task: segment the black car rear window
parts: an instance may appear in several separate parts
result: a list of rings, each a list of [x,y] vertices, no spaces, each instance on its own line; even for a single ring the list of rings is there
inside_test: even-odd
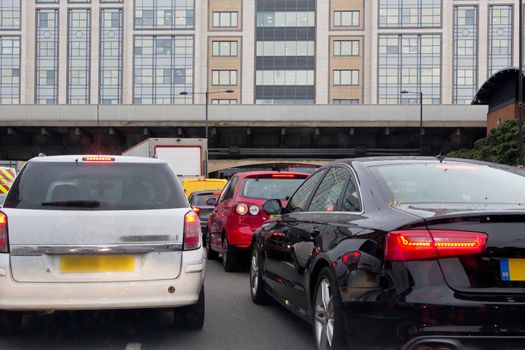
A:
[[[63,210],[131,210],[184,208],[188,206],[182,187],[169,167],[165,164],[113,163],[96,163],[34,162],[27,165],[17,178],[4,204],[5,208]]]
[[[377,177],[382,181],[390,193],[390,200],[396,203],[472,203],[495,204],[525,204],[525,172],[516,168],[493,167],[481,164],[463,163],[449,162],[451,163],[411,164],[402,164],[378,166],[372,167]]]

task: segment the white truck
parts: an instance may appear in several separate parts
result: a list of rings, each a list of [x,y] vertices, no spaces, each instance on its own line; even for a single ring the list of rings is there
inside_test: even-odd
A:
[[[122,155],[127,156],[132,156],[156,158],[164,160],[168,163],[170,167],[179,178],[196,177],[207,176],[207,144],[206,139],[192,138],[150,138],[138,144],[123,152]]]

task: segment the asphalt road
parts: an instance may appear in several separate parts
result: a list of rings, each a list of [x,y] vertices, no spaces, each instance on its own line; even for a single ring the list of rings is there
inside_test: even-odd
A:
[[[263,306],[252,304],[249,292],[249,272],[225,273],[218,261],[209,261],[206,282],[206,318],[204,329],[199,332],[190,332],[174,326],[171,314],[157,310],[56,313],[51,315],[30,315],[25,317],[22,331],[13,336],[0,339],[0,350],[20,349],[120,349],[124,350],[173,349],[196,349],[275,350],[314,349],[310,326],[275,303]]]

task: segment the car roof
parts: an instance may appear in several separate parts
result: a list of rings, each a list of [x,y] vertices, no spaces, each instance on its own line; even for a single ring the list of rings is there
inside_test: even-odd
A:
[[[81,161],[86,157],[92,157],[113,158],[115,163],[127,163],[160,164],[167,164],[167,162],[161,159],[154,158],[140,157],[123,156],[107,155],[67,155],[63,156],[41,156],[30,159],[28,162],[32,163],[36,162],[40,163],[53,162],[61,162],[65,163]]]
[[[300,172],[280,171],[250,171],[248,172],[240,172],[235,174],[234,176],[237,176],[242,179],[248,177],[264,176],[276,174],[283,174],[297,175],[308,176],[311,174]]]
[[[414,156],[387,156],[383,157],[374,157],[352,158],[343,159],[337,160],[327,165],[344,164],[350,165],[358,163],[368,167],[369,166],[401,164],[428,163],[442,163],[440,162],[448,163],[452,162],[457,163],[463,163],[483,165],[503,167],[509,167],[503,165],[474,160],[455,158],[448,158],[444,157],[440,160],[438,157]]]

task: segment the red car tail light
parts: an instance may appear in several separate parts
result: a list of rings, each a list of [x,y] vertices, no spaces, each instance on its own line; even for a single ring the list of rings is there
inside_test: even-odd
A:
[[[240,215],[244,215],[248,213],[248,206],[245,204],[238,204],[236,207],[236,212]]]
[[[295,175],[293,174],[271,174],[272,178],[295,178]]]
[[[425,230],[408,230],[406,231],[396,231],[388,233],[386,240],[385,253],[385,259],[391,261],[403,261],[422,260],[461,256],[466,255],[474,255],[482,253],[485,247],[487,239],[487,235],[483,233],[472,232],[433,230],[429,231]]]
[[[184,220],[183,245],[183,250],[192,250],[200,248],[200,240],[202,235],[201,232],[199,219],[197,213],[192,210],[186,213]]]
[[[202,210],[198,207],[192,206],[192,209],[196,212],[194,213],[200,214],[198,213]]]
[[[8,232],[7,215],[2,212],[0,212],[0,253],[7,253],[9,252],[8,245]]]

